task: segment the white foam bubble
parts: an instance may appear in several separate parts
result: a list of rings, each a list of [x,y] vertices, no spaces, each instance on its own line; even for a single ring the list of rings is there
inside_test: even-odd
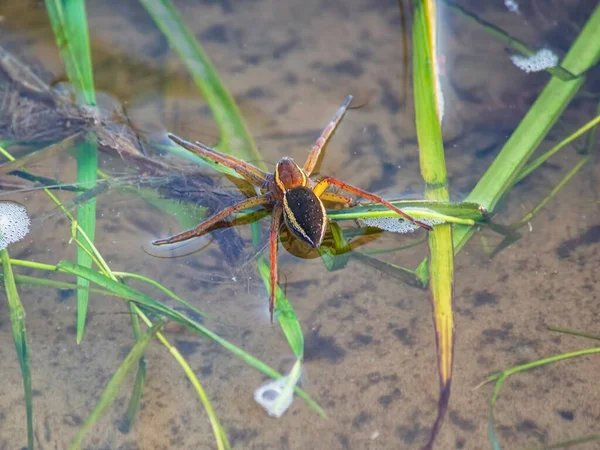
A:
[[[270,416],[278,418],[282,416],[292,404],[294,393],[294,389],[301,375],[301,363],[298,359],[289,374],[274,380],[269,380],[254,391],[254,398],[267,412]]]
[[[22,205],[12,202],[0,202],[0,250],[5,249],[8,245],[19,241],[25,237],[29,232],[31,222],[26,210]]]
[[[405,234],[413,232],[421,227],[413,223],[397,217],[381,217],[379,218],[366,218],[360,219],[360,222],[368,226],[375,227],[387,231]],[[418,220],[428,225],[432,226],[444,223],[443,220],[423,218]]]
[[[511,56],[512,62],[519,68],[527,72],[536,72],[557,66],[558,64],[558,56],[549,49],[542,49],[530,56],[514,55]]]
[[[518,14],[520,14],[519,6],[517,2],[514,0],[505,0],[504,3],[507,9],[511,12]]]

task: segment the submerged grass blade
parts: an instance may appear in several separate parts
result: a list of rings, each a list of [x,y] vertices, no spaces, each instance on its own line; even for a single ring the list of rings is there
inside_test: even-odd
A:
[[[94,142],[86,141],[78,146],[77,151],[77,178],[78,182],[91,182],[86,187],[92,187],[96,180],[97,168],[97,148]],[[96,198],[90,200],[78,209],[77,220],[79,225],[88,237],[90,241],[94,242],[95,238],[96,212]],[[89,297],[88,291],[80,289],[77,292],[77,330],[76,340],[79,344],[83,337],[87,312]],[[87,247],[88,252],[79,245],[77,248],[77,260],[79,264],[87,267],[91,267],[92,259],[88,253],[91,248]],[[85,288],[89,287],[89,283],[83,279],[78,279],[78,284]],[[82,241],[82,235],[78,232],[78,239]]]
[[[85,0],[46,0],[45,4],[54,34],[56,43],[63,59],[68,79],[73,86],[79,102],[95,106],[96,102],[89,39],[85,6]]]
[[[585,356],[593,354],[600,353],[600,347],[593,348],[565,353],[542,359],[523,364],[491,375],[487,379],[483,384],[495,382],[493,393],[490,402],[490,412],[488,418],[488,434],[494,450],[500,450],[501,448],[498,438],[495,431],[495,425],[494,414],[495,406],[499,398],[501,389],[509,377],[517,373],[529,370],[560,361],[581,356]]]
[[[578,76],[575,80],[564,81],[558,77],[552,77],[486,172],[466,200],[482,204],[492,213],[498,203],[518,178],[522,169],[574,96],[580,89],[585,79],[584,73],[597,62],[600,55],[600,6],[598,4],[561,64],[563,68]],[[473,233],[472,227],[457,227],[454,238],[456,248],[461,248]]]
[[[229,153],[232,148],[236,148],[236,156],[251,161],[260,161],[261,159],[250,133],[232,96],[222,82],[218,72],[209,59],[207,55],[190,30],[184,23],[170,0],[140,0],[184,63],[204,97],[212,112],[220,131],[220,141],[217,147],[222,152]]]
[[[7,298],[13,338],[21,370],[24,387],[25,404],[26,408],[28,450],[33,450],[34,446],[33,418],[32,395],[32,384],[29,351],[27,341],[25,322],[25,311],[19,297],[9,256],[7,249],[2,249],[0,254],[3,270],[4,285]]]
[[[87,19],[84,0],[46,0],[46,5],[57,45],[60,50],[65,66],[68,79],[73,86],[78,99],[78,103],[95,106],[96,104]],[[97,177],[98,161],[97,148],[94,136],[77,146],[77,183],[84,183],[86,188],[92,188],[95,184]],[[94,242],[96,217],[96,200],[91,200],[80,208],[78,212],[79,225],[91,241]],[[89,297],[88,291],[80,288],[77,292],[77,343],[81,342],[83,335]],[[77,251],[77,260],[79,264],[90,268],[92,261],[85,249],[78,246]],[[88,287],[87,282],[83,279],[78,279],[78,283],[83,287]]]
[[[226,153],[230,153],[232,149],[236,149],[236,156],[249,161],[258,161],[257,166],[266,169],[249,131],[233,98],[221,80],[217,70],[212,64],[204,50],[184,23],[174,7],[169,0],[140,0],[182,60],[205,98],[210,108],[220,130],[220,141],[217,148]],[[280,325],[290,345],[296,356],[304,353],[297,346],[303,343],[301,328],[297,318],[284,294],[278,290],[276,307],[280,312],[277,316]],[[263,264],[267,262],[261,257],[259,261],[259,271],[266,285],[269,284],[270,277],[269,272],[264,270]],[[253,223],[251,227],[254,244],[260,242],[260,229],[258,223]]]
[[[423,178],[426,184],[425,195],[428,200],[448,201],[449,196],[441,128],[443,113],[442,91],[439,87],[436,56],[437,30],[436,4],[434,0],[416,0],[413,22],[413,78],[416,126],[420,152],[420,165]],[[429,234],[430,262],[429,278],[433,307],[433,317],[436,339],[440,389],[437,415],[427,443],[423,448],[431,449],[438,434],[447,410],[450,394],[452,374],[454,345],[453,294],[453,254],[452,225],[447,223],[435,226]]]
[[[195,321],[133,288],[113,280],[100,273],[67,260],[63,260],[56,266],[56,270],[62,271],[83,277],[120,297],[133,301],[145,310],[150,311],[156,315],[161,315],[182,325],[187,328],[211,339],[224,347],[229,351],[242,359],[250,366],[272,378],[280,378],[281,374],[248,353],[234,345]],[[302,389],[296,388],[295,392],[322,416],[326,417],[325,413]]]
[[[163,324],[159,322],[146,332],[135,344],[121,365],[113,375],[107,385],[98,402],[84,423],[79,429],[69,448],[75,450],[80,448],[84,438],[90,428],[94,425],[104,412],[116,399],[119,393],[121,385],[127,375],[135,366],[143,355],[147,346],[150,342],[152,338]]]
[[[125,433],[129,431],[134,423],[135,417],[140,408],[141,400],[147,372],[146,363],[144,357],[139,359],[138,368],[131,397],[129,402],[125,420],[124,429]]]

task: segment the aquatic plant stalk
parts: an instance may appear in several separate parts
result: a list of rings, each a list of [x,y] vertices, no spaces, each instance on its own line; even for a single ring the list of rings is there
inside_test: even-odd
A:
[[[438,80],[437,53],[437,26],[436,5],[434,0],[416,0],[413,21],[413,81],[416,127],[420,153],[420,166],[422,176],[426,184],[425,195],[427,200],[448,201],[449,197],[441,128],[443,113],[443,105],[442,94]],[[440,389],[437,415],[427,443],[423,448],[431,450],[445,416],[449,401],[452,375],[454,344],[453,295],[453,263],[452,224],[446,223],[434,227],[429,233],[430,265],[429,278],[433,309],[433,318],[436,340]]]
[[[565,81],[557,77],[552,77],[486,172],[466,199],[483,205],[491,212],[518,178],[523,167],[583,84],[586,71],[597,62],[600,55],[600,4],[593,12],[561,64],[568,71],[577,75],[576,79]],[[472,227],[457,226],[454,236],[455,248],[460,249],[472,235],[474,231]]]
[[[13,340],[21,370],[24,387],[24,392],[27,422],[27,432],[28,450],[33,450],[34,446],[33,414],[32,397],[32,384],[29,349],[27,341],[25,322],[25,311],[21,302],[16,285],[11,263],[7,249],[0,250],[0,258],[3,270],[3,278],[7,300],[12,329]]]
[[[68,79],[74,88],[79,104],[86,104],[95,108],[96,103],[87,20],[84,0],[46,0],[46,6],[54,33],[56,42],[64,62]],[[77,181],[86,187],[90,188],[94,186],[97,178],[98,160],[96,140],[95,136],[89,135],[85,141],[77,146]],[[95,235],[96,211],[96,200],[92,199],[78,209],[78,224],[93,243]],[[77,290],[77,343],[81,342],[84,331],[89,297],[89,293],[86,289]],[[90,268],[92,261],[85,247],[77,246],[77,257],[78,263]],[[87,287],[85,279],[77,279],[82,286]]]
[[[488,419],[488,433],[494,450],[499,450],[501,447],[495,431],[494,410],[500,395],[501,390],[504,384],[509,377],[517,373],[529,370],[560,361],[576,357],[600,353],[600,347],[569,352],[519,365],[491,375],[487,379],[483,384],[495,382],[493,393],[490,403],[490,411]]]

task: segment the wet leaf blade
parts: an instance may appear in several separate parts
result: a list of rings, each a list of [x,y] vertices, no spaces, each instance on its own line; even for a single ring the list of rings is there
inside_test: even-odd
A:
[[[28,449],[33,450],[34,444],[33,419],[32,392],[32,386],[30,360],[26,333],[25,320],[25,311],[19,297],[14,275],[7,249],[0,250],[0,257],[2,262],[5,290],[7,298],[12,330],[13,340],[21,369],[24,389],[27,423]]]
[[[140,408],[141,401],[143,390],[145,383],[147,369],[145,360],[142,356],[139,361],[135,380],[125,419],[125,424],[126,430],[130,430],[135,420],[136,415]]]
[[[121,365],[112,376],[94,408],[78,431],[70,446],[71,450],[79,449],[85,436],[91,427],[95,424],[105,411],[116,399],[120,391],[120,387],[128,373],[133,369],[143,355],[147,346],[153,337],[162,325],[160,321],[145,333],[140,338],[133,347]]]
[[[87,140],[78,145],[77,150],[77,176],[78,182],[86,182],[95,183],[97,172],[98,157],[96,145],[92,142]],[[81,228],[86,234],[92,243],[95,239],[96,211],[96,199],[93,198],[78,208],[77,215],[77,220]],[[77,333],[76,340],[79,344],[83,337],[87,313],[89,298],[89,292],[85,289],[77,289]],[[82,248],[77,246],[77,260],[79,264],[91,268],[92,260],[88,253]],[[84,279],[78,279],[77,282],[82,288],[89,288],[89,282]],[[84,240],[78,231],[78,239],[83,242]],[[87,246],[88,250],[93,250]]]
[[[273,378],[280,378],[281,374],[253,356],[208,329],[201,324],[139,291],[124,284],[114,281],[100,273],[67,260],[62,260],[57,265],[57,269],[74,275],[83,277],[120,297],[133,301],[142,306],[156,315],[162,315],[192,330],[213,340],[257,370]],[[324,410],[302,390],[296,386],[295,392],[322,416],[326,417]]]
[[[46,0],[46,7],[54,34],[56,43],[61,53],[69,81],[71,82],[79,98],[80,103],[86,103],[90,105],[96,105],[93,75],[86,13],[84,0]]]
[[[415,111],[417,134],[420,150],[420,164],[422,176],[426,184],[425,195],[428,200],[442,201],[447,202],[449,197],[441,127],[442,113],[440,99],[442,95],[438,81],[436,42],[437,28],[436,3],[432,0],[416,0],[413,21],[413,76]],[[437,416],[424,449],[431,449],[442,424],[448,407],[452,375],[454,342],[453,297],[453,254],[452,224],[436,225],[429,233],[429,279],[433,310],[433,317],[436,341],[440,389]]]
[[[46,0],[46,5],[56,42],[64,62],[68,78],[75,89],[78,101],[92,106],[96,105],[95,91],[85,4],[85,0]],[[97,178],[98,160],[96,138],[91,136],[77,146],[77,182],[91,189],[95,184]],[[91,242],[94,242],[96,218],[96,200],[91,200],[78,209],[78,223]],[[89,298],[89,292],[85,289],[77,289],[77,332],[76,340],[79,344],[83,338]],[[77,260],[79,264],[90,268],[92,260],[83,248],[77,247]],[[84,288],[88,288],[89,284],[85,279],[78,279],[78,284]]]
[[[584,27],[561,63],[563,68],[579,77],[575,79],[566,81],[554,76],[552,77],[485,173],[481,178],[466,200],[480,203],[492,212],[500,200],[514,184],[521,171],[573,98],[581,88],[585,80],[585,72],[597,62],[600,55],[600,5],[598,5],[588,19]],[[455,248],[461,248],[473,233],[473,228],[460,226],[455,231]]]

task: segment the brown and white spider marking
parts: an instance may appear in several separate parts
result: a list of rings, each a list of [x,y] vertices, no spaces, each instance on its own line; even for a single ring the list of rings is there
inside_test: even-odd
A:
[[[251,164],[197,142],[193,144],[169,133],[170,140],[192,152],[232,169],[260,190],[260,194],[256,195],[224,209],[201,223],[193,229],[162,239],[154,241],[152,245],[162,245],[175,243],[201,236],[209,231],[218,223],[233,213],[258,206],[273,210],[269,236],[270,270],[270,300],[269,307],[271,322],[273,318],[278,273],[277,265],[278,236],[282,218],[292,234],[312,247],[317,248],[321,245],[328,223],[325,208],[322,201],[336,202],[348,205],[354,204],[352,199],[343,195],[326,191],[331,186],[381,204],[400,215],[404,219],[426,230],[432,230],[430,226],[413,218],[379,196],[350,185],[334,177],[326,176],[315,181],[310,178],[320,156],[322,150],[351,103],[352,98],[349,94],[313,146],[303,167],[298,166],[291,158],[285,157],[278,162],[273,173],[267,173]]]

